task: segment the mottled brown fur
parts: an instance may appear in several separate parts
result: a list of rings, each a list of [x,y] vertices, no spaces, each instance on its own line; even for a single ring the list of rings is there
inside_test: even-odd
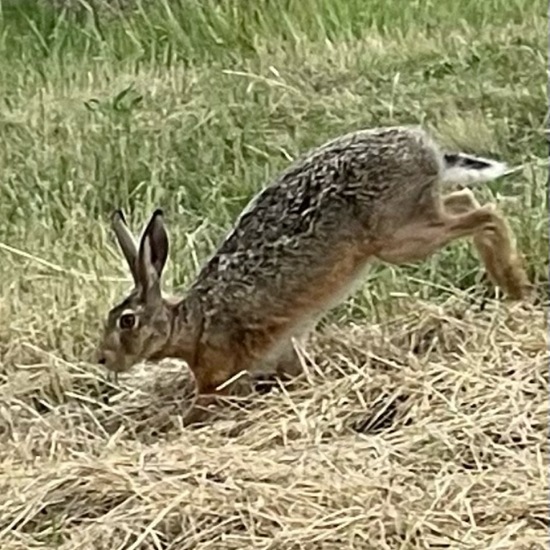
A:
[[[458,155],[443,155],[428,136],[419,128],[384,128],[355,132],[329,142],[298,159],[252,200],[212,257],[205,264],[182,299],[167,301],[160,294],[160,278],[168,253],[168,241],[159,210],[152,215],[138,248],[126,225],[121,211],[114,215],[113,225],[136,284],[131,296],[109,313],[101,354],[103,362],[112,370],[125,371],[138,361],[177,357],[187,361],[196,378],[201,405],[208,403],[213,395],[231,391],[224,383],[241,371],[255,371],[271,357],[277,372],[296,374],[301,370],[290,339],[347,296],[369,262],[376,259],[395,264],[421,261],[456,239],[471,237],[490,278],[514,299],[523,298],[529,286],[508,225],[492,204],[481,206],[467,189],[441,196],[442,183],[452,170],[468,175],[491,162]],[[136,313],[139,322],[131,329],[118,327],[123,311]]]

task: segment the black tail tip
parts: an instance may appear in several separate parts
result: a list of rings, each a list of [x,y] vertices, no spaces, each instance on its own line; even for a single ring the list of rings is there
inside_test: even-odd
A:
[[[481,170],[486,169],[492,166],[490,162],[480,158],[460,153],[445,153],[444,156],[445,163],[450,167],[454,167],[459,166],[471,170]]]

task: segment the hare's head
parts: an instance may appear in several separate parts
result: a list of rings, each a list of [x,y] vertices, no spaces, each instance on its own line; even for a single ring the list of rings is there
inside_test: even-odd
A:
[[[168,238],[162,219],[162,210],[156,210],[152,215],[143,233],[138,246],[126,224],[122,211],[118,210],[114,214],[112,220],[114,232],[132,275],[134,283],[134,288],[127,297],[109,312],[105,325],[103,337],[98,354],[98,361],[111,371],[122,372],[127,370],[139,361],[155,358],[165,349],[171,337],[176,315],[175,305],[171,304],[162,297],[160,282],[162,272],[168,256]]]

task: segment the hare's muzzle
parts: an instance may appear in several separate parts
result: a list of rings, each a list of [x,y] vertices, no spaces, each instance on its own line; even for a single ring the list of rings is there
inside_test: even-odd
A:
[[[120,373],[128,371],[132,367],[135,362],[134,358],[125,354],[117,353],[116,351],[103,348],[96,352],[96,361],[112,373]]]
[[[118,367],[118,359],[115,353],[108,352],[108,351],[101,350],[97,352],[96,359],[97,363],[105,367],[110,370],[120,370]]]

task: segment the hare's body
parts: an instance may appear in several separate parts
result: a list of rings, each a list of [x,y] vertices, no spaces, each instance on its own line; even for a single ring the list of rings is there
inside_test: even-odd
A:
[[[201,271],[191,289],[213,310],[224,310],[219,322],[233,324],[237,321],[254,326],[267,317],[301,316],[301,310],[322,309],[345,289],[392,236],[417,215],[419,209],[433,209],[436,203],[439,175],[442,170],[441,160],[422,133],[385,130],[356,133],[331,142],[292,165],[252,201],[214,255]]]
[[[460,155],[444,155],[422,129],[393,127],[361,131],[331,141],[296,161],[253,199],[215,253],[202,269],[181,302],[172,306],[162,302],[175,320],[157,339],[154,353],[142,352],[135,354],[139,359],[178,356],[188,361],[195,374],[201,392],[210,393],[238,371],[255,369],[267,358],[278,357],[282,370],[295,370],[295,358],[289,345],[289,339],[347,296],[359,282],[369,262],[376,259],[396,264],[421,260],[451,241],[471,235],[492,279],[514,297],[520,297],[527,286],[527,280],[515,252],[510,233],[504,220],[491,205],[480,207],[468,190],[441,195],[443,184],[488,180],[506,173],[506,166],[497,162]],[[164,239],[162,225],[154,226],[153,217],[143,237],[148,235],[153,267],[155,263],[155,241]],[[159,277],[164,262],[159,260],[160,269],[148,269]],[[136,288],[148,286],[137,276]]]

